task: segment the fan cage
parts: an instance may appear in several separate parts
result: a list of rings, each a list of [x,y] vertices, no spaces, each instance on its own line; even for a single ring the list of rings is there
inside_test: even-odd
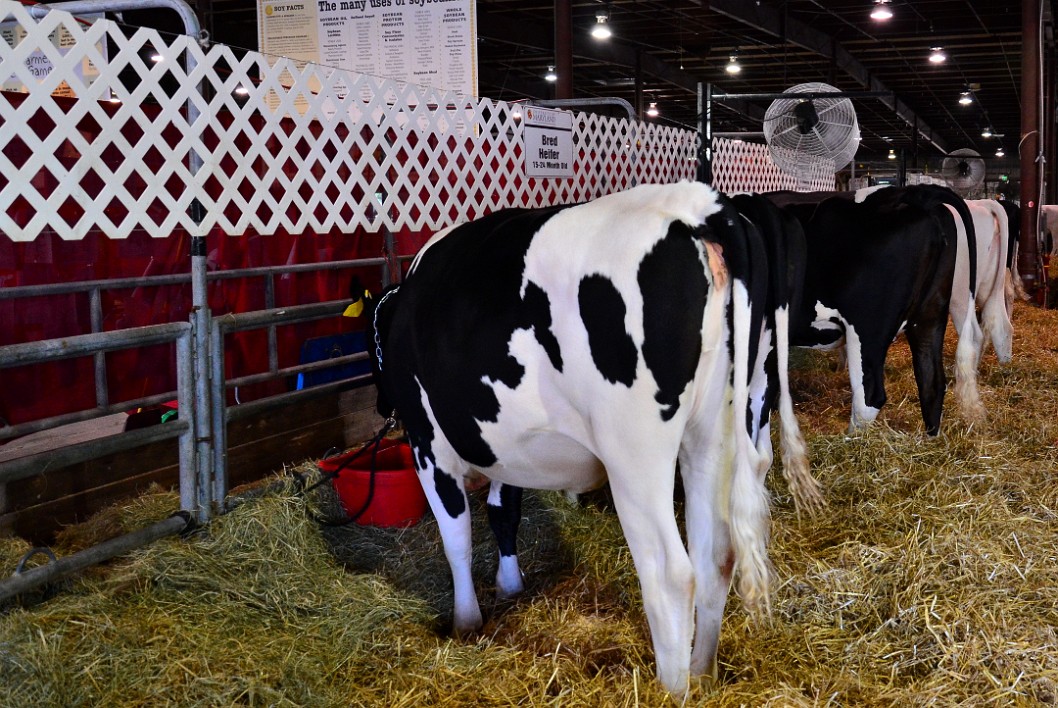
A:
[[[821,160],[829,162],[835,172],[847,166],[853,159],[858,148],[860,136],[857,119],[851,101],[846,98],[797,98],[795,94],[833,93],[838,91],[835,87],[820,83],[807,83],[794,86],[784,92],[792,95],[790,99],[775,99],[765,114],[764,133],[773,161],[786,172],[796,173]],[[806,127],[796,114],[796,107],[806,100],[812,100],[819,121],[813,125]]]

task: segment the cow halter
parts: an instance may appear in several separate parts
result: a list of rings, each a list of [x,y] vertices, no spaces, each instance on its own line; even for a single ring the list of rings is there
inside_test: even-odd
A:
[[[373,321],[375,352],[379,371],[383,371],[383,361],[381,343],[381,338],[378,326],[378,320],[379,312],[387,299],[399,290],[400,286],[397,286],[385,293],[379,301],[374,310],[373,317]]]

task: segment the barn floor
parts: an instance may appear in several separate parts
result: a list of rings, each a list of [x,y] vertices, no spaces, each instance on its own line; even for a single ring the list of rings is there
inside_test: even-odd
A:
[[[407,530],[319,526],[310,515],[335,513],[334,496],[320,493],[307,501],[287,490],[244,504],[187,540],[169,539],[64,584],[60,592],[0,610],[0,706],[274,705],[283,706],[561,705],[566,706],[673,705],[653,680],[653,661],[635,573],[615,517],[601,494],[574,505],[557,494],[528,494],[520,539],[528,589],[519,599],[497,602],[491,589],[496,557],[482,509],[477,514],[475,571],[488,622],[481,636],[460,642],[443,636],[451,604],[450,583],[435,524],[429,519]],[[799,352],[792,381],[814,471],[831,504],[818,518],[797,518],[779,472],[772,473],[775,585],[770,619],[751,619],[732,595],[721,633],[719,686],[693,685],[689,705],[904,706],[1052,705],[1058,698],[1058,313],[1018,304],[1015,314],[1015,361],[1002,367],[986,353],[980,375],[990,421],[969,430],[948,395],[942,436],[925,438],[905,344],[895,344],[887,370],[889,401],[876,425],[866,433],[847,436],[849,385],[827,354]],[[169,515],[176,496],[160,490],[64,532],[58,550],[64,553]],[[12,568],[27,546],[16,539],[0,539],[0,568]]]

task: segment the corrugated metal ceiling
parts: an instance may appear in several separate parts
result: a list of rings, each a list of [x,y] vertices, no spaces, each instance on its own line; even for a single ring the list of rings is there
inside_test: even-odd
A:
[[[883,159],[889,148],[914,150],[911,124],[916,120],[934,140],[918,139],[920,157],[941,155],[943,149],[971,148],[991,157],[1001,144],[1007,152],[1016,151],[1021,123],[1022,30],[1020,4],[963,0],[895,0],[889,4],[894,16],[883,24],[869,18],[873,0],[754,2],[739,0],[614,0],[610,2],[572,2],[574,95],[637,98],[634,56],[639,52],[641,103],[656,102],[662,120],[694,125],[698,100],[692,89],[696,81],[711,82],[716,92],[731,94],[780,92],[797,83],[820,81],[850,92],[884,87],[896,98],[854,98],[863,138],[861,157]],[[519,0],[480,0],[478,17],[482,94],[506,100],[549,97],[551,88],[542,78],[549,64],[554,64],[554,3]],[[714,112],[715,131],[761,131],[760,118],[768,101],[756,101],[740,105],[719,105]],[[587,35],[600,8],[608,9],[613,33],[609,50]],[[736,51],[743,70],[736,78],[724,73],[728,57]],[[942,46],[948,57],[940,66],[927,61],[931,46]],[[960,92],[970,87],[976,100],[969,107],[958,104]],[[1044,1],[1044,33],[1050,41],[1050,5]],[[989,127],[1001,137],[982,138],[982,130]]]
[[[619,97],[644,107],[654,101],[662,114],[655,119],[694,127],[697,119],[696,82],[710,82],[718,93],[776,93],[801,82],[822,81],[849,92],[880,88],[892,91],[893,98],[854,98],[863,140],[857,160],[882,160],[891,147],[919,161],[936,160],[947,150],[970,148],[991,159],[1000,145],[1014,161],[1021,130],[1022,29],[1021,4],[983,0],[891,0],[893,18],[882,24],[868,17],[874,0],[609,0],[571,0],[574,97]],[[551,0],[477,0],[480,95],[508,101],[553,97],[554,88],[542,76],[555,61],[555,3]],[[257,44],[254,0],[198,0],[198,7],[215,40],[252,49]],[[714,131],[759,132],[767,101],[718,104],[714,112]],[[588,36],[598,9],[608,9],[614,37],[603,43]],[[1053,61],[1052,0],[1043,0],[1041,31],[1046,46],[1043,56]],[[927,61],[930,46],[942,45],[949,59],[938,66]],[[736,78],[724,73],[729,56],[737,51],[743,70]],[[976,100],[969,106],[958,105],[959,92],[971,87]],[[915,122],[928,137],[913,138]],[[984,127],[1003,137],[982,138]]]

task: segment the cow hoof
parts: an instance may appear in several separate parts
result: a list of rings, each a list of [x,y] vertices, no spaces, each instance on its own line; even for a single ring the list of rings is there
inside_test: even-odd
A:
[[[517,556],[501,556],[497,570],[496,578],[497,596],[504,599],[513,597],[523,592],[524,588],[524,578],[517,561]]]
[[[458,638],[470,636],[475,634],[483,627],[483,618],[481,614],[480,609],[475,603],[473,610],[462,613],[457,612],[456,616],[453,619],[452,630],[451,635]]]

